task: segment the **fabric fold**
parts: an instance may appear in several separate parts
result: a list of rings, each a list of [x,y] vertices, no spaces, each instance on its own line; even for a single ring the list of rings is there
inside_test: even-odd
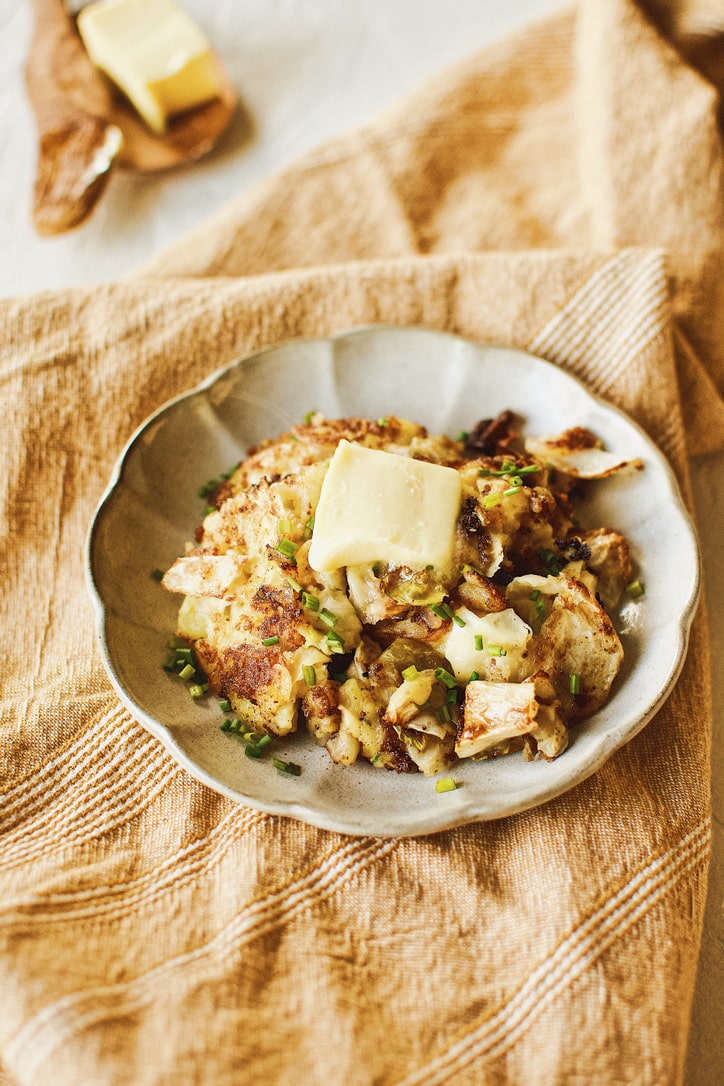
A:
[[[530,1085],[573,1080],[583,1066],[593,1085],[625,1077],[654,1084],[680,1082],[703,914],[709,846],[707,647],[703,618],[695,622],[683,676],[656,718],[596,775],[556,801],[512,818],[416,839],[349,838],[235,805],[192,779],[120,705],[101,669],[84,581],[83,540],[94,509],[130,431],[163,402],[255,347],[370,323],[413,323],[541,351],[628,410],[662,446],[687,491],[687,463],[678,401],[666,271],[662,253],[634,250],[613,254],[530,253],[416,257],[243,278],[142,280],[0,304],[4,405],[22,438],[3,484],[8,531],[2,549],[13,565],[0,608],[23,635],[9,647],[4,667],[0,748],[3,767],[0,868],[0,1051],[6,1068],[20,1086],[42,1083],[108,1082],[232,1081],[360,1083],[518,1082]],[[612,385],[608,376],[622,344],[628,352]]]
[[[344,261],[412,255],[529,249],[606,250],[640,246],[666,249],[677,319],[691,349],[682,357],[684,386],[691,392],[683,401],[690,453],[707,453],[724,448],[724,305],[724,157],[717,121],[720,94],[712,83],[693,69],[632,0],[584,0],[574,9],[565,10],[476,55],[440,75],[358,131],[332,140],[221,209],[208,221],[139,269],[141,276],[253,275]]]

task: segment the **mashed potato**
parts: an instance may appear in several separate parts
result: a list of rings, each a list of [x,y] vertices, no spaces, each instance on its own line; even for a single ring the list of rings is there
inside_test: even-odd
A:
[[[606,702],[624,654],[610,616],[632,574],[627,540],[607,525],[584,531],[575,526],[571,503],[583,479],[580,455],[569,472],[562,450],[586,448],[586,480],[641,466],[593,452],[601,443],[581,428],[523,446],[508,411],[457,440],[428,434],[424,427],[400,418],[328,420],[319,414],[255,449],[211,494],[212,503],[194,542],[163,576],[164,587],[183,596],[176,633],[192,643],[211,692],[229,700],[235,714],[258,732],[284,736],[304,726],[338,764],[351,765],[361,757],[381,768],[437,774],[464,757],[483,758],[522,749],[527,757],[555,758],[567,747],[569,726],[595,713]],[[308,562],[317,508],[331,458],[341,441],[453,469],[461,480],[451,559],[441,567],[421,562],[415,568],[385,560],[383,547],[377,560],[318,573]]]

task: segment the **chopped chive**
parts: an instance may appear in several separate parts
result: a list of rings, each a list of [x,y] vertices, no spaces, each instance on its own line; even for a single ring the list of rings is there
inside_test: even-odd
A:
[[[455,677],[443,667],[437,667],[434,673],[436,679],[441,682],[450,689],[457,686],[457,681]]]
[[[565,564],[565,562],[559,555],[547,548],[543,548],[538,551],[538,555],[545,567],[549,575],[557,576]]]
[[[307,538],[312,534],[314,529],[315,519],[314,514],[308,518],[305,524],[304,528]]]
[[[277,521],[277,531],[280,536],[288,536],[292,529],[292,520],[284,518]]]
[[[176,668],[176,658],[174,653],[168,653],[165,659],[162,664],[162,668],[167,671],[174,671]]]
[[[342,637],[335,631],[330,629],[326,635],[326,640],[331,643],[344,647],[344,641]]]
[[[413,681],[419,676],[419,672],[416,666],[413,664],[403,670],[401,673],[403,680],[408,681]]]
[[[453,621],[459,626],[465,626],[465,621],[458,615],[456,615],[451,606],[445,602],[441,604],[434,604],[430,605],[430,609],[439,617]]]
[[[235,733],[240,733],[242,729],[242,721],[238,718],[233,718],[230,724],[230,730]]]
[[[471,673],[468,681],[471,682],[478,681],[479,679],[479,673],[475,670],[474,669]]]
[[[312,419],[316,413],[315,409],[314,410],[307,411],[303,417],[303,421],[306,425],[310,424]]]
[[[446,723],[451,720],[451,716],[449,707],[447,703],[446,703],[439,707],[436,714],[438,719],[440,723]]]
[[[571,674],[569,677],[569,692],[575,696],[581,693],[581,679],[579,674]]]
[[[389,424],[389,419],[385,417],[382,417],[377,420],[379,426],[383,428],[388,426]]]
[[[375,766],[379,764],[382,758],[382,752],[376,752],[370,759],[371,764]]]
[[[164,571],[159,568],[155,568],[151,573],[151,578],[158,582],[162,581],[164,575]]]
[[[510,475],[513,472],[519,473],[526,469],[518,469],[513,461],[504,461],[500,469],[491,469],[481,468],[477,471],[479,476],[488,477],[502,477]]]
[[[301,774],[301,766],[295,763],[284,761],[275,757],[272,762],[272,764],[278,771],[287,775],[298,776]]]
[[[540,589],[536,589],[531,592],[530,597],[531,601],[536,601],[540,598],[541,594]]]
[[[223,720],[220,726],[220,731],[227,732],[231,730],[231,726],[232,722],[227,718]]]
[[[522,478],[517,474],[510,476],[511,485],[517,487],[515,488],[520,488],[523,484]]]
[[[483,507],[487,509],[494,508],[500,504],[500,495],[497,493],[490,493],[483,496],[482,503]]]
[[[446,696],[446,702],[448,705],[457,703],[457,688],[451,688],[447,689]]]
[[[503,646],[497,645],[489,645],[487,650],[489,655],[497,657],[503,657],[507,655],[507,650]]]
[[[510,487],[503,491],[503,496],[511,496],[519,492],[521,488],[520,485],[515,485]]]
[[[450,619],[460,626],[465,626],[465,621],[459,616],[457,616],[450,605],[446,603],[443,603],[439,605],[433,605],[431,608],[434,612],[442,617]]]
[[[270,647],[278,644],[280,640],[279,635],[273,635],[262,640],[262,645],[265,647]]]
[[[251,758],[258,759],[262,757],[263,751],[259,749],[257,745],[251,743],[247,743],[244,748],[244,752],[246,756]]]
[[[634,580],[627,585],[625,590],[631,598],[637,598],[644,594],[645,590],[644,584],[639,580]]]
[[[197,684],[190,685],[189,690],[190,696],[195,699],[201,698],[208,690],[208,684]]]
[[[456,441],[463,443],[465,443],[469,436],[469,431],[463,430],[458,433]]]
[[[348,677],[345,672],[333,672],[329,671],[329,678],[334,681],[342,685],[346,682]]]
[[[181,646],[177,646],[175,650],[176,658],[178,662],[182,661],[191,662],[193,657],[193,650],[186,645]]]
[[[476,634],[474,638],[475,651],[483,651],[483,638],[481,634]]]
[[[446,778],[440,778],[436,781],[435,788],[436,792],[443,793],[456,790],[457,786],[452,777],[448,777]]]
[[[276,549],[282,554],[287,557],[293,557],[298,549],[298,545],[288,538],[284,536],[278,543]]]
[[[339,616],[325,608],[322,608],[319,612],[319,618],[324,624],[331,628],[338,622]]]
[[[518,467],[515,463],[507,462],[498,470],[488,469],[482,468],[478,470],[478,475],[482,477],[510,477],[512,483],[518,485],[522,485],[522,480],[520,477],[540,472],[541,468],[537,465],[527,465],[523,467]]]
[[[227,699],[221,699],[219,702],[219,707],[222,712],[229,712],[231,709],[231,702]]]
[[[302,587],[296,579],[289,574],[287,577],[287,582],[294,591],[300,592],[302,591]]]
[[[211,479],[199,487],[197,492],[199,497],[206,497],[216,489],[219,484],[217,479]]]
[[[302,603],[304,607],[315,612],[319,610],[320,602],[318,597],[304,591],[302,593]]]
[[[263,750],[272,743],[272,736],[268,734],[263,734],[255,740],[256,749]]]
[[[305,683],[309,687],[313,687],[317,685],[317,676],[315,667],[311,665],[303,665],[303,675]]]
[[[181,679],[187,680],[196,675],[196,671],[192,664],[188,663],[182,669],[179,674]]]

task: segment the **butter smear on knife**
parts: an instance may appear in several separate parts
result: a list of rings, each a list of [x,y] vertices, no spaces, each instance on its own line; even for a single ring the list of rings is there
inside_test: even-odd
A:
[[[337,447],[324,480],[316,513],[309,562],[312,569],[321,572],[378,561],[420,569],[431,566],[441,569],[449,563],[454,548],[456,522],[461,502],[461,482],[459,473],[451,468],[353,444],[343,439]]]
[[[213,99],[220,91],[218,68],[208,41],[196,23],[171,0],[99,0],[84,8],[78,15],[78,30],[91,60],[118,85],[150,128],[159,135],[165,133],[169,118]]]

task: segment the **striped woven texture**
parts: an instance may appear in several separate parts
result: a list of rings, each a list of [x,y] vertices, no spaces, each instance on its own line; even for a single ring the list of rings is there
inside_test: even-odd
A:
[[[507,819],[414,839],[351,838],[238,806],[192,779],[120,705],[101,666],[84,576],[83,547],[91,517],[126,439],[155,408],[246,352],[296,336],[323,335],[367,323],[415,324],[533,350],[574,374],[636,419],[667,455],[688,501],[688,452],[722,446],[718,312],[711,284],[718,173],[711,87],[684,63],[631,2],[600,0],[550,21],[440,77],[364,131],[342,139],[225,209],[204,229],[124,283],[0,302],[3,575],[0,614],[6,635],[0,681],[0,1082],[5,1086],[271,1083],[275,1086],[374,1086],[612,1084],[664,1086],[681,1082],[701,931],[710,843],[709,746],[711,723],[705,617],[696,618],[683,671],[668,701],[649,725],[590,779],[552,803]],[[709,183],[696,208],[692,196],[679,213],[699,227],[700,250],[675,244],[681,227],[650,211],[647,237],[605,236],[604,225],[633,218],[610,170],[604,200],[566,175],[554,200],[553,175],[526,173],[525,194],[510,195],[495,236],[488,200],[521,177],[517,165],[547,140],[574,162],[573,118],[594,71],[616,104],[616,74],[597,53],[604,24],[618,62],[658,73],[646,91],[682,103],[666,130],[673,140],[687,121],[684,168],[693,168],[708,145]]]
[[[658,253],[628,251],[599,258],[528,254],[383,262],[363,276],[354,265],[259,280],[138,283],[4,305],[4,330],[11,342],[28,344],[21,365],[17,348],[6,364],[6,401],[26,438],[13,452],[11,577],[4,605],[20,633],[6,660],[4,690],[0,950],[3,1059],[18,1083],[289,1082],[329,1083],[568,1082],[585,1065],[587,1082],[612,1082],[628,1066],[634,1082],[675,1082],[684,1046],[703,906],[708,846],[706,646],[697,623],[684,676],[658,717],[596,776],[556,802],[496,824],[477,825],[417,840],[350,839],[236,806],[193,781],[117,703],[98,662],[83,581],[82,538],[119,447],[154,399],[173,395],[246,350],[296,334],[323,334],[368,321],[409,321],[533,348],[608,392],[611,366],[625,355],[614,398],[658,438],[686,489],[686,463],[663,261]],[[659,375],[660,391],[651,398],[651,374]],[[534,288],[555,281],[555,297]]]

